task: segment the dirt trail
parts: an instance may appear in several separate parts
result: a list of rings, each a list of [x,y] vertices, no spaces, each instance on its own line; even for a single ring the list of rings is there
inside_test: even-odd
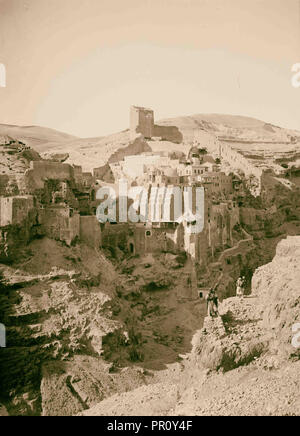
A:
[[[226,374],[208,374],[202,370],[184,368],[180,374],[180,379],[174,384],[173,370],[169,370],[172,375],[166,378],[163,382],[141,387],[133,391],[115,395],[81,414],[85,416],[140,416],[144,415],[159,416],[169,415],[190,416],[196,415],[200,416],[213,415],[225,416],[230,415],[236,416],[247,415],[300,415],[300,383],[299,378],[300,362],[291,365],[287,365],[279,370],[270,372],[253,367],[239,368]]]

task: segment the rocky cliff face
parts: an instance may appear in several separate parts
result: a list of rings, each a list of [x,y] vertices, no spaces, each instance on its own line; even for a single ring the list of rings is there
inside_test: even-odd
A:
[[[193,339],[194,353],[199,356],[198,360],[204,367],[215,370],[222,369],[226,371],[249,363],[256,360],[268,367],[279,367],[282,363],[291,359],[299,359],[300,353],[292,344],[293,333],[292,326],[300,321],[300,293],[299,289],[300,271],[299,257],[300,253],[300,236],[286,238],[278,244],[275,257],[271,262],[257,269],[252,277],[252,294],[243,299],[235,297],[224,300],[220,308],[220,318],[214,319],[206,318],[203,330],[197,333]]]
[[[120,395],[114,395],[82,413],[89,416],[110,415],[273,415],[299,415],[300,411],[299,376],[300,350],[292,346],[292,326],[300,320],[299,316],[300,302],[299,281],[300,267],[299,262],[300,236],[287,238],[279,243],[274,260],[268,264],[257,269],[252,279],[252,295],[242,299],[235,297],[224,300],[220,307],[220,317],[212,319],[206,318],[203,329],[198,331],[193,338],[193,350],[179,363],[170,365],[166,370],[154,374],[151,384]]]
[[[23,180],[24,173],[29,167],[31,161],[41,160],[40,156],[36,151],[22,143],[8,136],[4,137],[0,137],[0,196],[18,195],[24,189]]]
[[[6,327],[7,347],[0,350],[0,371],[3,376],[0,381],[1,400],[5,403],[10,414],[54,414],[59,403],[51,403],[51,399],[57,395],[60,399],[59,390],[68,391],[69,398],[74,398],[74,403],[70,400],[67,408],[59,407],[62,414],[72,414],[83,409],[72,390],[72,377],[68,387],[63,383],[67,383],[67,375],[61,366],[62,362],[72,359],[74,355],[86,354],[94,363],[102,352],[102,339],[109,333],[121,327],[120,323],[112,319],[110,304],[111,298],[114,293],[114,270],[108,261],[94,250],[83,245],[71,249],[55,241],[45,238],[29,244],[27,256],[11,267],[1,268],[8,283],[0,285],[0,320]],[[98,402],[102,397],[103,393],[100,384],[98,390]],[[68,365],[68,374],[72,376],[72,363]]]
[[[220,375],[205,383],[210,386],[214,383],[217,393],[222,383],[228,383],[228,392],[223,391],[223,398],[216,394],[214,400],[204,405],[205,392],[198,396],[199,404],[185,402],[190,412],[197,410],[201,413],[205,411],[210,414],[228,414],[225,406],[232,405],[238,408],[229,414],[255,414],[261,415],[300,414],[300,402],[298,390],[299,384],[298,372],[300,360],[300,347],[299,340],[293,342],[293,326],[300,322],[300,292],[299,288],[300,272],[299,258],[300,254],[300,236],[284,238],[277,246],[275,257],[271,262],[256,269],[252,279],[252,294],[243,300],[236,297],[224,300],[220,308],[221,317],[213,320],[206,318],[203,329],[194,336],[192,359],[196,365],[209,370],[219,370],[226,373],[226,378],[220,379]],[[235,386],[238,374],[243,374],[241,386]],[[297,349],[294,344],[299,344]]]
[[[252,280],[252,294],[241,300],[235,297],[224,300],[220,308],[221,317],[213,320],[205,319],[204,328],[193,337],[193,350],[182,362],[174,364],[177,355],[191,350],[187,343],[195,330],[201,326],[204,307],[189,286],[190,266],[168,253],[159,258],[132,259],[116,267],[101,253],[79,244],[74,247],[67,247],[62,244],[45,238],[33,241],[19,263],[3,269],[12,286],[1,291],[0,299],[1,317],[7,327],[8,348],[0,351],[0,371],[7,376],[1,379],[1,399],[10,414],[72,415],[85,410],[87,414],[110,413],[138,414],[139,410],[133,404],[145,404],[140,409],[145,414],[184,413],[211,414],[228,413],[232,404],[241,414],[261,412],[275,414],[282,412],[291,414],[298,410],[296,388],[299,393],[299,350],[292,346],[292,326],[299,321],[299,271],[300,236],[283,239],[279,244],[273,261],[257,269]],[[268,412],[268,397],[272,395],[277,406]],[[128,329],[131,341],[128,346],[124,332]],[[282,394],[288,400],[288,406],[280,403]],[[260,392],[253,385],[254,378],[260,386]],[[256,398],[258,394],[261,407],[256,405]],[[167,405],[164,400],[166,392],[169,399]],[[239,398],[246,398],[241,407]],[[165,281],[172,276],[174,283]],[[149,397],[154,401],[144,402]],[[252,409],[246,409],[250,402]]]
[[[279,359],[300,358],[300,349],[295,349],[292,345],[292,338],[293,334],[292,329],[293,325],[300,322],[300,291],[299,287],[300,279],[300,236],[290,236],[280,242],[277,247],[274,259],[269,263],[257,269],[253,277],[252,284],[252,288],[253,296],[257,297],[258,301],[258,312],[259,316],[262,320],[262,327],[267,331],[270,336],[269,345],[269,352],[275,355]]]
[[[180,353],[189,352],[191,336],[202,324],[205,306],[192,291],[190,264],[166,252],[161,257],[130,258],[120,265],[114,265],[100,253],[79,243],[74,247],[68,247],[46,238],[34,240],[27,246],[31,236],[22,225],[17,232],[12,229],[18,241],[25,245],[11,267],[2,267],[11,285],[0,292],[0,319],[7,327],[8,348],[0,351],[0,373],[6,376],[0,380],[0,401],[4,402],[10,414],[72,415],[95,406],[95,413],[129,414],[206,413],[216,414],[233,409],[244,414],[250,402],[253,412],[260,413],[262,406],[270,414],[298,412],[294,391],[289,391],[290,383],[299,390],[299,361],[299,350],[291,345],[293,324],[299,321],[299,237],[289,238],[280,243],[274,260],[255,272],[252,284],[252,295],[245,299],[229,298],[223,302],[220,309],[221,317],[216,320],[205,320],[204,328],[193,337],[193,351],[180,363],[174,364]],[[222,273],[224,296],[232,296],[237,275],[245,274],[249,282],[256,267],[271,260],[276,243],[288,233],[293,234],[299,233],[299,191],[291,191],[279,181],[275,186],[273,176],[267,185],[266,204],[244,204],[242,223],[255,239],[246,242],[246,246],[225,250],[207,273],[208,285]],[[22,176],[30,161],[41,158],[9,141],[3,149],[7,171],[0,180],[0,188],[6,194],[18,193],[20,179],[15,179],[15,174]],[[118,138],[117,144],[106,142],[106,160],[119,150],[122,141],[122,153],[143,151],[147,144],[136,144],[138,149],[126,149],[128,141]],[[0,238],[3,253],[11,245],[9,232]],[[269,412],[267,406],[270,395],[276,396],[277,406]],[[287,409],[281,407],[280,398],[282,394],[290,403]],[[260,393],[250,387],[251,383],[261,385]],[[267,381],[275,389],[275,393],[270,392]],[[149,369],[165,369],[149,374]],[[243,405],[239,405],[240,398],[246,399]],[[254,406],[258,395],[260,406]],[[130,345],[125,338],[129,331]],[[221,400],[225,395],[227,406]],[[226,397],[228,389],[232,398]],[[238,386],[243,383],[243,392]],[[217,377],[213,371],[221,372]]]
[[[200,324],[203,316],[197,296],[192,296],[188,282],[191,266],[178,256],[167,254],[155,259],[151,256],[143,258],[132,257],[119,266],[113,264],[100,252],[81,243],[71,247],[47,238],[31,241],[21,258],[10,266],[1,266],[7,282],[0,290],[0,320],[7,328],[7,347],[0,350],[0,372],[6,376],[0,378],[0,400],[11,415],[72,415],[89,408],[106,398],[151,382],[154,376],[142,368],[161,369],[178,358],[178,354],[190,350],[191,337]]]

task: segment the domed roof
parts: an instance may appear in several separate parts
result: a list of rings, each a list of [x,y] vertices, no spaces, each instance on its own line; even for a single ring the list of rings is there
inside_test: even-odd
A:
[[[194,145],[194,146],[191,147],[188,154],[188,159],[191,160],[193,158],[198,158],[202,157],[200,153],[199,147]]]
[[[203,163],[209,163],[214,164],[216,163],[214,158],[210,155],[207,155],[203,156]]]
[[[196,146],[192,146],[189,152],[189,154],[195,154],[199,155],[199,148]]]

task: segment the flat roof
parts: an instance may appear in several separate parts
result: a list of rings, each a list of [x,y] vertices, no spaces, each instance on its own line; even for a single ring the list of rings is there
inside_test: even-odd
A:
[[[149,111],[153,112],[153,109],[149,108],[143,107],[133,105],[130,107],[135,109]]]

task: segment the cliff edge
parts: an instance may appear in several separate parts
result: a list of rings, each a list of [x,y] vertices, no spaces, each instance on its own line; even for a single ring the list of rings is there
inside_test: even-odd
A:
[[[300,235],[283,240],[278,244],[275,257],[272,262],[257,269],[252,279],[252,294],[244,298],[235,297],[224,300],[220,306],[220,317],[212,319],[206,317],[203,329],[197,331],[192,340],[193,350],[178,363],[169,365],[167,370],[155,373],[151,384],[140,387],[130,392],[114,395],[82,413],[84,415],[182,415],[300,415],[300,382],[299,378],[300,360],[300,341],[294,341],[296,334],[292,327],[299,322],[300,296],[299,286],[300,272],[299,256],[300,252]]]

